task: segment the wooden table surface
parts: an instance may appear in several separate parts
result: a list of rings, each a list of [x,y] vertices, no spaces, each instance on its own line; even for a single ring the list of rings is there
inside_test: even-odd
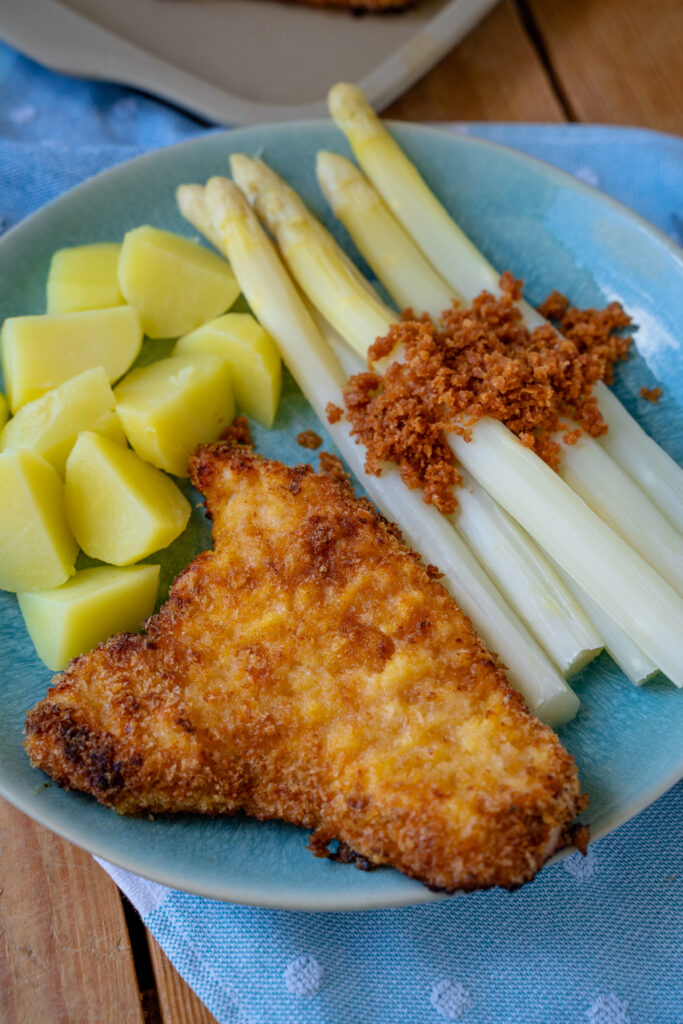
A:
[[[683,134],[683,6],[675,0],[503,0],[480,26],[386,112],[404,120],[474,120],[544,122],[581,121],[643,126]],[[5,802],[0,801],[0,1024],[211,1024],[215,1019],[188,988],[107,875],[89,855],[32,822]]]

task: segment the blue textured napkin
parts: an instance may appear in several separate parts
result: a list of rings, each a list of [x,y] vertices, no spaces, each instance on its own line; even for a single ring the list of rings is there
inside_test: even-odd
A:
[[[513,893],[481,893],[414,908],[351,914],[306,914],[227,905],[173,891],[105,864],[174,964],[222,1024],[430,1024],[461,1020],[466,1024],[683,1024],[683,891],[681,855],[683,788],[680,784],[641,815],[590,848],[586,859],[576,854],[545,870],[533,884]],[[74,80],[45,71],[0,43],[0,233],[53,197],[102,169],[142,151],[195,135],[207,129],[194,120],[156,101],[114,86]],[[683,141],[646,131],[603,127],[476,124],[457,128],[519,149],[553,163],[618,197],[683,244]]]

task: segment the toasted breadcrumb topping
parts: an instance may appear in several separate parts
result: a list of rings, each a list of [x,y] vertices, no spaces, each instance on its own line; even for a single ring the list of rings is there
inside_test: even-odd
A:
[[[428,576],[431,580],[438,580],[444,577],[444,573],[439,570],[438,567],[432,564],[428,564],[426,567],[426,572]]]
[[[312,430],[306,429],[298,434],[296,440],[301,447],[312,450],[316,450],[322,443],[322,438]]]
[[[565,443],[575,443],[583,431],[596,438],[607,431],[592,390],[598,380],[612,383],[614,362],[625,359],[632,339],[616,333],[632,321],[616,301],[603,309],[576,310],[559,292],[553,292],[538,309],[555,324],[544,324],[530,331],[524,324],[517,304],[523,284],[506,271],[501,278],[502,295],[482,292],[468,308],[455,304],[442,314],[440,328],[428,317],[404,319],[370,347],[369,366],[400,348],[400,357],[382,373],[371,370],[351,377],[344,394],[347,415],[353,427],[353,435],[366,447],[366,471],[380,476],[382,461],[396,462],[408,487],[422,487],[426,501],[448,514],[457,504],[453,488],[461,481],[446,435],[454,431],[469,440],[471,426],[486,415],[501,421],[553,468],[559,463],[560,445],[552,436],[562,430]]]
[[[221,435],[220,440],[226,441],[235,445],[245,446],[254,449],[254,443],[252,438],[248,421],[245,416],[237,416]]]
[[[329,423],[332,424],[339,422],[344,413],[343,409],[334,403],[328,401],[326,408],[326,413]]]
[[[653,404],[657,405],[662,393],[662,387],[657,387],[650,389],[642,386],[640,393],[642,398]]]
[[[324,451],[319,454],[319,473],[324,475],[342,482],[349,480],[349,475],[344,469],[341,459],[337,455]]]

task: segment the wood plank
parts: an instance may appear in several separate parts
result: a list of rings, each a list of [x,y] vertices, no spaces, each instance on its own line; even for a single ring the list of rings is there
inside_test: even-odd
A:
[[[679,0],[529,0],[524,0],[532,14],[547,54],[569,106],[577,120],[644,126],[679,133],[683,131],[683,5]]]
[[[7,1024],[143,1024],[135,972],[118,889],[90,855],[38,825],[4,801],[0,802],[0,1021]]]
[[[471,121],[479,120],[553,122],[564,120],[563,111],[546,73],[512,0],[503,0],[476,29],[426,75],[384,112],[386,116],[406,120],[448,120]]]
[[[164,1024],[217,1024],[215,1018],[178,973],[150,932],[147,933],[151,959],[153,965],[159,1003]]]

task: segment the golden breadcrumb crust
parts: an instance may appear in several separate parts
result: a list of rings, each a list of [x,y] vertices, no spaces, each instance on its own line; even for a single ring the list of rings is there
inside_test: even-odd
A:
[[[167,604],[147,623],[145,635],[121,634],[73,661],[27,718],[27,749],[32,762],[63,786],[85,791],[120,813],[232,813],[241,809],[259,819],[278,818],[313,829],[312,850],[321,855],[335,838],[367,864],[389,864],[433,887],[448,890],[517,885],[529,879],[566,838],[568,826],[581,805],[576,767],[551,730],[536,720],[508,685],[497,659],[486,651],[455,602],[401,541],[396,528],[382,519],[343,482],[315,474],[309,466],[290,468],[222,442],[199,448],[191,458],[191,479],[204,494],[213,525],[214,549],[201,554],[174,582]]]

